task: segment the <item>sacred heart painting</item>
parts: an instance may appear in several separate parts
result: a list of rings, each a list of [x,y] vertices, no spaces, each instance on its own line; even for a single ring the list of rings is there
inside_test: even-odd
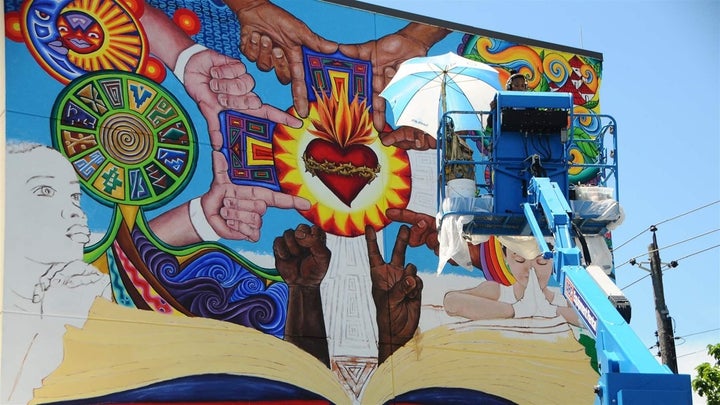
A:
[[[367,62],[349,59],[339,53],[332,55],[317,54],[306,50],[305,64],[310,108],[301,128],[276,126],[273,138],[273,153],[280,186],[284,192],[302,197],[310,201],[313,208],[300,212],[305,218],[332,234],[352,237],[362,235],[367,224],[379,231],[391,222],[384,213],[389,208],[406,208],[411,190],[411,176],[408,156],[404,150],[382,144],[372,123],[370,99],[371,68]],[[296,114],[292,108],[289,113]]]

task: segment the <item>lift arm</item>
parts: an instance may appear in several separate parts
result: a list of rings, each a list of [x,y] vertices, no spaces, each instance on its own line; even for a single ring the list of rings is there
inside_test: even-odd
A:
[[[584,323],[595,338],[601,376],[596,391],[596,404],[692,404],[690,379],[689,375],[673,374],[667,366],[662,365],[654,358],[613,305],[594,278],[581,264],[579,249],[575,246],[570,231],[572,211],[558,186],[547,178],[532,178],[528,190],[528,202],[523,204],[523,211],[544,257],[554,259],[553,275],[561,287],[564,295],[577,311]],[[556,245],[553,253],[549,250],[535,214],[538,210],[542,211],[555,238]]]
[[[574,244],[573,212],[568,201],[570,181],[568,175],[569,169],[568,142],[574,133],[573,95],[569,93],[531,92],[499,92],[496,99],[490,157],[472,163],[488,168],[493,175],[484,183],[494,204],[489,210],[442,213],[475,216],[467,231],[473,234],[527,235],[530,230],[536,239],[542,254],[546,259],[553,258],[553,275],[568,301],[576,310],[595,340],[601,376],[596,387],[596,404],[608,405],[635,404],[690,405],[692,401],[690,376],[674,374],[668,367],[660,364],[643,344],[619,312],[624,306],[616,303],[627,301],[620,291],[601,269],[582,267],[580,250]],[[457,163],[446,159],[441,135],[438,152],[439,161],[446,160],[440,167],[440,210],[444,204],[445,164]],[[602,233],[607,223],[586,218],[577,228]],[[551,232],[555,239],[554,250],[550,250],[543,237]],[[611,168],[611,173],[617,174],[617,165],[607,165],[599,161],[603,178],[606,169]],[[616,125],[612,119],[612,134]],[[625,314],[628,320],[629,305]]]

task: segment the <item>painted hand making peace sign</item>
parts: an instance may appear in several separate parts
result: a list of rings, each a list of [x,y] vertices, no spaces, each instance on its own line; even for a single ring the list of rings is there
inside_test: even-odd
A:
[[[405,264],[405,256],[410,233],[409,227],[402,225],[399,230],[390,262],[386,263],[382,256],[377,243],[377,236],[375,230],[368,225],[365,230],[365,236],[367,244],[372,284],[372,295],[376,306],[379,335],[379,346],[378,363],[382,363],[386,359],[396,350],[410,340],[413,336],[419,323],[421,303],[422,281],[417,274],[417,270],[414,264]]]

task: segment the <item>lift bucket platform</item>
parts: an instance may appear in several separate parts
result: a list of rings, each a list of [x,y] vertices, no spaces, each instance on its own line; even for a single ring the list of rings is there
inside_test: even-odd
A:
[[[523,204],[529,200],[528,188],[532,178],[548,178],[557,188],[566,201],[573,200],[569,171],[580,166],[596,166],[600,172],[610,172],[615,176],[616,165],[607,165],[602,145],[604,134],[591,139],[573,139],[574,121],[581,118],[573,114],[573,96],[569,93],[514,92],[498,92],[495,110],[488,112],[495,124],[491,130],[479,131],[469,135],[441,132],[439,140],[440,180],[439,200],[440,223],[447,214],[471,215],[474,219],[465,226],[465,234],[490,235],[531,235]],[[474,165],[474,173],[485,173],[485,183],[478,179],[478,192],[474,203],[450,204],[444,201],[447,196],[444,166],[453,165]],[[483,154],[472,161],[449,160],[445,150],[450,136],[458,136],[465,139],[468,144],[482,144]],[[584,218],[572,209],[568,213],[577,227],[585,234],[599,234],[604,232],[610,221],[591,215]],[[571,162],[569,151],[578,142],[593,142],[592,148],[600,150],[597,162],[591,162],[581,165]],[[534,212],[542,232],[549,236],[551,232],[541,212]],[[459,114],[480,114],[484,112],[450,112],[445,115],[447,121],[451,121]],[[442,207],[470,207],[466,210],[444,211]],[[571,201],[573,206],[584,208],[591,204]],[[614,121],[610,117],[612,138],[614,143]]]

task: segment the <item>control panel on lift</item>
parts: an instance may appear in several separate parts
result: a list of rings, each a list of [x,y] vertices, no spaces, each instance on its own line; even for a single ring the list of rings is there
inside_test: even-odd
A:
[[[494,212],[503,215],[522,215],[521,204],[527,200],[527,189],[531,177],[547,177],[557,184],[567,198],[568,188],[567,179],[568,161],[565,149],[570,124],[569,119],[573,106],[572,94],[566,93],[548,93],[539,98],[532,92],[501,92],[497,94],[495,122],[501,123],[493,129],[493,138],[491,159],[494,164],[493,193],[495,197]]]

